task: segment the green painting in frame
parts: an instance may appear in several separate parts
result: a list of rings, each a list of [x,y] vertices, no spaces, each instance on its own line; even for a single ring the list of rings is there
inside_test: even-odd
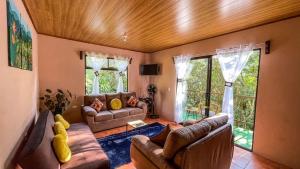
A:
[[[32,71],[32,39],[31,32],[26,23],[21,16],[20,12],[18,10],[15,5],[13,0],[6,0],[7,6],[7,16],[8,38],[8,48],[9,66]]]

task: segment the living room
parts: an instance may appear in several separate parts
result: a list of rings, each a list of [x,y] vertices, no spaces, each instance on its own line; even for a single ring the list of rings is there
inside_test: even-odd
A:
[[[1,34],[0,47],[0,69],[1,85],[0,111],[2,116],[0,122],[1,139],[0,144],[0,168],[27,168],[31,165],[43,164],[44,161],[23,162],[21,156],[29,140],[38,141],[31,138],[37,127],[56,114],[61,114],[71,127],[67,131],[69,139],[67,143],[72,153],[66,162],[61,162],[53,147],[53,135],[47,145],[53,153],[54,164],[59,168],[132,168],[207,168],[300,168],[299,160],[300,150],[297,144],[299,140],[299,90],[300,77],[298,76],[300,59],[298,52],[300,41],[300,0],[274,1],[233,1],[227,0],[207,2],[192,0],[166,1],[75,1],[59,0],[55,1],[15,0],[1,0],[0,5]],[[171,134],[187,129],[196,130],[197,139],[179,148],[175,155],[180,154],[182,149],[192,151],[186,154],[185,162],[179,163],[166,155],[167,144],[176,147],[176,139],[172,141]],[[49,95],[54,96],[61,91],[66,99],[62,110],[54,109],[45,116],[43,108],[54,108],[44,103]],[[222,57],[230,54],[236,59],[235,77],[228,80],[224,75],[226,66],[222,67]],[[82,141],[91,141],[98,152],[92,156],[77,152],[83,150],[85,146],[73,142],[78,139]],[[164,146],[144,147],[154,144],[151,140],[162,133],[172,127],[164,140]],[[102,111],[82,107],[83,104],[89,108],[96,99],[89,95],[97,95],[102,105]],[[222,137],[216,131],[222,130],[226,138],[218,142],[204,142],[208,138]],[[30,36],[19,33],[19,25],[24,26],[25,32],[30,32]],[[120,110],[113,110],[111,99],[115,101]],[[100,69],[92,64],[105,60]],[[109,146],[109,138],[121,146]],[[25,50],[18,50],[17,46],[21,41]],[[126,62],[125,69],[120,69],[121,60]],[[201,135],[207,125],[211,125],[205,135]],[[80,133],[83,129],[90,132],[83,137]],[[243,97],[247,94],[251,95],[251,101],[241,102],[250,96]],[[133,107],[129,106],[131,95],[135,103]],[[220,126],[213,130],[212,121]],[[126,146],[119,141],[126,140],[130,144]],[[197,85],[197,91],[193,93],[189,91]],[[127,114],[119,112],[123,109],[127,109]],[[192,148],[197,143],[204,146]],[[31,156],[43,156],[31,152]],[[21,51],[20,62],[17,53]],[[85,126],[78,130],[78,124]],[[221,151],[215,150],[221,147],[225,148]],[[13,22],[16,16],[20,21]],[[157,152],[157,156],[148,154]],[[86,159],[81,162],[79,156]],[[183,77],[178,74],[183,71]],[[125,151],[124,157],[120,152]],[[17,14],[12,16],[11,11]],[[149,138],[147,143],[142,142]]]

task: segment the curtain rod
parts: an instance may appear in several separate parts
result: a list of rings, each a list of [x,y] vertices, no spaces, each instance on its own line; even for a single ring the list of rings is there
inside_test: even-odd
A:
[[[80,51],[80,60],[84,60],[82,59],[84,58],[88,55],[86,54],[87,52],[86,51]],[[105,58],[110,59],[115,59],[112,57],[108,57],[111,55],[100,53],[97,54],[109,55]],[[132,62],[132,57],[129,57],[129,64],[133,63]]]
[[[228,48],[224,48],[216,49],[217,50],[224,50],[231,49],[240,48],[242,46],[251,46],[252,44],[253,47],[257,47],[262,48],[258,46],[266,46],[266,42],[263,43],[262,43],[250,44],[252,43],[246,44],[242,44],[234,46]]]
[[[257,43],[253,45],[253,46],[257,47],[253,49],[256,49],[265,47],[265,54],[269,54],[270,52],[270,47],[271,43],[270,40],[260,43]],[[192,54],[195,56],[203,56],[203,57],[212,55],[216,55],[215,51],[213,52],[204,53]],[[231,46],[233,47],[225,48],[220,48],[219,50],[225,49],[238,48],[239,46]],[[247,44],[241,44],[240,46],[245,46],[251,44],[251,43]]]
[[[264,46],[265,50],[265,54],[270,54],[271,45],[271,41],[269,40],[266,41],[261,43],[257,43],[252,46],[256,46],[258,47],[254,49],[263,48]],[[208,56],[213,56],[217,54],[214,52],[210,52],[212,53],[203,53],[193,54],[193,56],[198,57],[202,57],[204,58]],[[228,49],[233,48],[235,47],[232,47],[228,48],[223,48],[219,50],[225,49]],[[173,58],[172,56],[172,60],[175,65],[175,63],[174,56]],[[250,44],[242,44],[242,46],[248,45]],[[263,46],[261,47],[258,46]],[[237,45],[236,47],[238,47]]]

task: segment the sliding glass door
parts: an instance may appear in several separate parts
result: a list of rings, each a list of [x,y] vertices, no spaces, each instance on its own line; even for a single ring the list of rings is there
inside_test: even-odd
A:
[[[220,66],[217,59],[210,56],[202,58],[194,58],[191,62],[193,66],[191,73],[187,80],[188,87],[187,94],[187,100],[185,107],[184,120],[192,119],[199,119],[204,117],[208,113],[211,115],[219,113],[222,111],[222,105],[225,83]],[[235,141],[236,145],[252,151],[254,125],[255,121],[255,112],[256,100],[257,86],[259,71],[260,50],[255,50],[238,78],[233,85],[234,87],[234,112],[235,117],[234,126]]]
[[[192,68],[191,72],[188,78],[187,79],[187,91],[186,112],[184,115],[184,119],[186,120],[191,119],[198,119],[204,117],[205,113],[205,110],[208,111],[208,103],[209,99],[207,93],[209,79],[208,75],[209,73],[209,69],[211,58],[205,58],[197,59],[199,58],[195,58],[191,60]]]

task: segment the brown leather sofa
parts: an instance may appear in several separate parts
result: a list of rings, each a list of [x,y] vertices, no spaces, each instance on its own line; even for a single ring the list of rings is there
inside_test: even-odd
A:
[[[137,120],[143,120],[147,113],[147,106],[145,102],[139,101],[136,107],[131,107],[127,105],[127,100],[132,96],[136,96],[136,92],[122,92],[120,93],[112,94],[108,94],[89,96],[84,96],[84,104],[82,107],[82,116],[89,126],[93,132],[97,132],[117,127],[126,125],[127,122]],[[97,113],[94,109],[90,107],[95,98],[98,98],[104,105],[101,111]],[[122,108],[119,110],[112,110],[110,103],[113,98],[121,99],[122,104]]]
[[[68,136],[68,144],[72,152],[71,160],[63,164],[60,163],[57,158],[52,147],[52,140],[54,136],[53,128],[54,122],[53,116],[51,112],[47,111],[40,114],[39,118],[33,129],[18,158],[18,162],[19,168],[28,169],[109,169],[110,167],[109,160],[105,153],[100,146],[89,128],[86,124],[82,123],[71,124],[70,128],[67,130]]]
[[[230,124],[227,124],[228,116],[223,114],[215,117],[208,118],[197,123],[171,131],[167,137],[166,141],[163,147],[161,147],[153,142],[146,136],[139,135],[132,138],[131,151],[131,158],[133,163],[137,169],[189,169],[229,169],[230,167],[233,154],[234,145],[233,141],[232,128]]]

